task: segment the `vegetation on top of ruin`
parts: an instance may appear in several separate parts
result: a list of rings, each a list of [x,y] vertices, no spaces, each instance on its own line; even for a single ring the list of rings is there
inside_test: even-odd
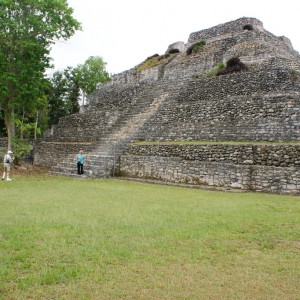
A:
[[[222,62],[218,62],[216,68],[213,69],[207,72],[206,75],[208,78],[217,76],[218,73],[225,68],[225,64]]]
[[[226,64],[225,68],[219,71],[216,75],[217,76],[224,75],[232,73],[244,71],[248,70],[248,68],[245,64],[241,62],[239,57],[236,56],[229,59],[226,63]]]
[[[289,73],[290,78],[294,81],[296,81],[300,80],[300,72],[294,69],[290,69],[288,73]]]
[[[240,72],[248,70],[248,67],[243,63],[242,63],[240,59],[236,56],[229,59],[225,64],[221,62],[218,62],[216,67],[213,69],[207,72],[206,75],[208,78],[216,76],[225,75],[237,72]]]
[[[135,67],[134,66],[134,70],[139,71],[140,71],[154,67],[159,65],[165,62],[170,57],[171,53],[167,53],[162,55],[155,54],[149,57],[144,61]]]
[[[206,45],[206,41],[204,40],[200,40],[200,41],[192,45],[187,49],[186,54],[189,55],[196,53],[197,53],[202,50],[205,45]]]

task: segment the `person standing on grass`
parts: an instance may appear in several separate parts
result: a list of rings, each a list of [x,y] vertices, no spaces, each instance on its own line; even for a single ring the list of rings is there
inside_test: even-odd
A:
[[[4,157],[4,170],[2,178],[2,180],[4,180],[6,175],[6,177],[7,182],[8,181],[12,181],[11,180],[10,176],[9,178],[11,166],[12,160],[11,154],[13,153],[12,151],[8,150]]]
[[[80,149],[79,154],[77,156],[77,169],[78,175],[82,175],[83,173],[83,168],[84,160],[83,151],[84,150]]]

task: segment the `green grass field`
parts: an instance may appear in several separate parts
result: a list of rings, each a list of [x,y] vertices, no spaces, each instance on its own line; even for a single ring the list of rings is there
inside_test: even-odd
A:
[[[300,197],[252,193],[217,192],[114,180],[81,180],[42,176],[15,177],[12,182],[0,182],[0,299],[286,299],[300,299],[299,287],[300,277]]]

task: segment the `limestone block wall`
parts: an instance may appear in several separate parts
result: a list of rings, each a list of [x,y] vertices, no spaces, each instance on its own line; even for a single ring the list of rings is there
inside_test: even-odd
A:
[[[231,40],[237,45],[243,44],[243,51],[248,51],[251,49],[251,45],[249,46],[250,43],[266,44],[267,46],[266,51],[262,54],[267,55],[277,55],[280,51],[284,56],[289,55],[298,56],[299,59],[299,53],[293,49],[291,41],[287,38],[283,36],[278,37],[264,29],[262,22],[256,19],[252,18],[240,18],[240,19],[215,26],[211,28],[189,34],[188,44],[193,44],[200,40],[204,40],[210,43],[215,41],[222,40],[227,41],[226,44],[230,47],[230,43],[227,42]],[[246,25],[251,25],[253,28],[253,30],[245,30],[242,28]],[[258,50],[255,55],[256,56],[260,55]],[[236,55],[242,56],[240,53]],[[247,41],[247,45],[245,44]]]
[[[114,132],[118,132],[126,122],[130,124],[130,120],[140,113],[147,111],[150,107],[153,101],[167,91],[165,84],[163,81],[153,87],[154,82],[146,82],[142,84],[127,84],[119,87],[113,90],[109,87],[106,91],[102,90],[97,91],[96,95],[93,95],[95,104],[87,107],[83,112],[71,115],[60,119],[59,124],[56,125],[52,133],[48,133],[47,137],[37,143],[35,147],[34,164],[41,164],[51,166],[56,164],[64,157],[68,154],[77,153],[81,147],[85,151],[94,151],[93,147],[103,139],[104,144]]]
[[[190,35],[188,39],[188,43],[194,43],[200,40],[206,40],[221,36],[232,35],[236,33],[240,33],[243,29],[244,24],[245,25],[252,25],[253,28],[257,31],[264,31],[263,24],[262,22],[257,19],[253,18],[241,18],[236,20],[215,26],[208,29],[203,30],[192,33]]]
[[[158,79],[159,69],[158,67],[155,67],[141,71],[137,71],[133,69],[124,71],[124,72],[117,74],[113,75],[112,80],[110,84],[113,85],[118,84],[133,84],[137,82],[141,82],[145,80],[156,80]]]
[[[202,35],[202,31],[195,33],[195,36],[185,45],[185,49],[199,38],[206,39],[206,44],[201,52],[188,56],[185,51],[175,56],[169,63],[141,71],[131,70],[115,75],[110,85],[123,84],[132,84],[146,80],[157,80],[162,78],[173,80],[183,80],[195,75],[205,75],[206,72],[216,67],[217,62],[225,62],[233,56],[237,56],[252,69],[269,68],[292,68],[300,71],[300,66],[299,61],[300,57],[298,52],[293,49],[289,40],[284,37],[278,37],[267,31],[261,29],[260,21],[254,19],[244,18],[240,25],[233,22],[229,22],[229,28],[220,26],[220,30],[208,29],[208,34]],[[252,22],[259,26],[259,30],[243,30],[241,24],[248,24],[246,20],[252,20]],[[236,31],[228,33],[232,25]],[[221,34],[224,30],[225,34]]]
[[[127,105],[131,105],[135,103],[137,97],[142,93],[154,87],[154,82],[150,80],[144,80],[146,81],[130,82],[126,83],[112,82],[110,85],[109,83],[101,86],[101,88],[92,93],[89,97],[89,102],[92,110],[97,109],[113,109],[116,107],[126,107]]]
[[[48,137],[47,140],[50,141],[58,141],[62,142],[67,141],[89,142],[97,140],[98,136],[105,133],[118,119],[122,112],[121,110],[108,110],[107,111],[103,110],[95,110],[91,112],[79,113],[66,117],[60,119],[59,124],[55,126],[54,135]]]
[[[112,85],[104,86],[100,89],[96,91],[91,95],[89,100],[91,104],[87,106],[83,111],[60,119],[58,124],[54,126],[53,134],[46,137],[47,141],[61,141],[59,142],[72,141],[89,142],[97,140],[102,135],[107,133],[111,128],[115,126],[120,119],[130,112],[134,113],[135,110],[140,106],[146,105],[153,100],[153,94],[158,94],[162,91],[154,88],[150,81],[143,83],[127,84],[115,86]],[[151,91],[152,96],[148,96]]]
[[[290,145],[266,145],[252,144],[238,145],[218,144],[168,145],[143,145],[131,144],[127,148],[125,153],[121,156],[120,165],[120,174],[124,176],[157,179],[170,182],[195,184],[196,185],[203,184],[207,185],[229,187],[247,190],[282,193],[289,193],[300,194],[300,144]]]
[[[53,166],[65,159],[69,154],[74,153],[74,168],[76,163],[75,154],[79,152],[80,149],[83,149],[84,153],[89,148],[90,144],[89,142],[84,142],[86,143],[80,142],[54,142],[48,141],[42,140],[44,141],[36,141],[34,145],[34,164],[37,165],[49,166]]]
[[[225,140],[248,141],[300,141],[300,87],[299,82],[292,81],[287,70],[277,69],[268,71],[239,73],[207,79],[201,78],[192,80],[187,84],[157,112],[155,116],[146,123],[139,136],[139,140],[154,141],[183,140]]]

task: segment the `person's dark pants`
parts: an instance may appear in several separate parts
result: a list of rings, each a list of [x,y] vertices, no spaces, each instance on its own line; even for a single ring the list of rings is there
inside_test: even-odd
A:
[[[79,175],[83,174],[83,164],[79,163],[77,163],[77,167],[78,175]]]

